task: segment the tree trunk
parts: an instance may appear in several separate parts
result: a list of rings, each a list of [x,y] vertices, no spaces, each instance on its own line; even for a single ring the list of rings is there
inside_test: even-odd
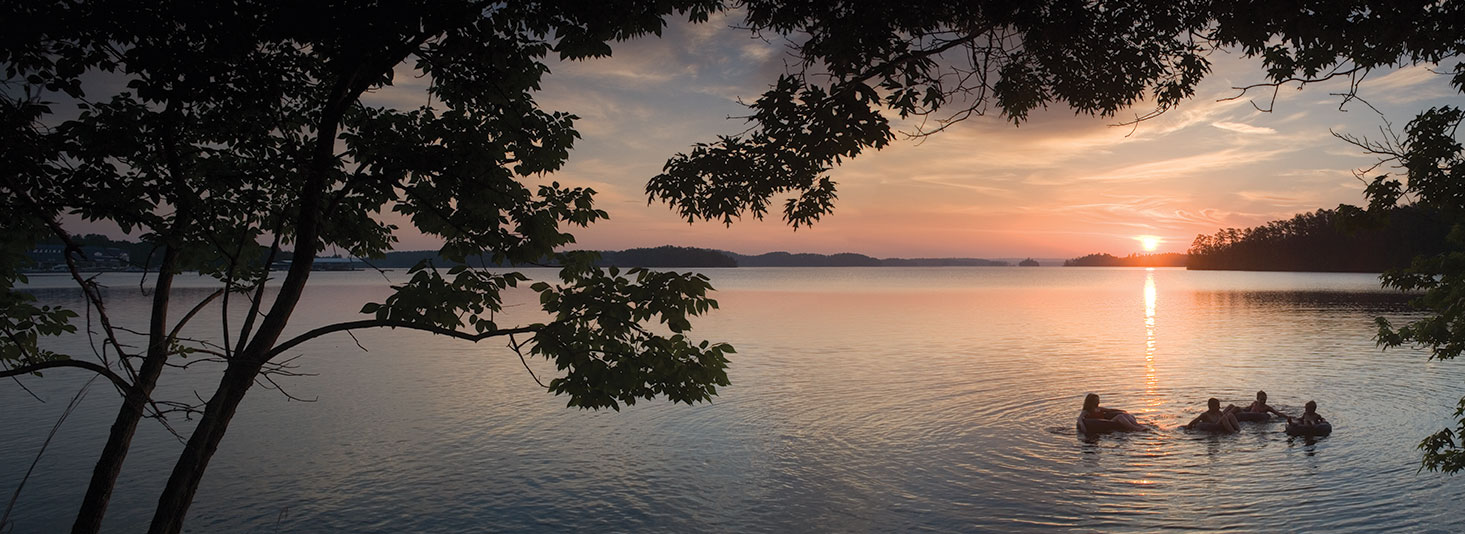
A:
[[[128,453],[133,436],[168,357],[167,313],[177,256],[177,250],[170,247],[165,250],[154,292],[150,321],[148,350],[132,387],[126,392],[123,403],[111,428],[108,439],[96,464],[81,506],[72,527],[72,534],[95,534],[99,531],[114,487]]]
[[[219,386],[179,458],[160,498],[149,534],[178,534],[209,462],[226,432],[230,421],[288,323],[309,279],[319,243],[322,213],[329,172],[336,162],[334,148],[339,122],[345,110],[371,83],[372,77],[351,72],[337,80],[323,110],[311,159],[306,166],[294,236],[295,246],[291,265],[270,309],[265,315],[254,338],[231,359]],[[383,68],[389,69],[405,58],[406,51]]]
[[[238,406],[253,383],[288,322],[309,278],[315,257],[320,222],[316,207],[320,205],[324,187],[324,172],[317,172],[307,185],[301,200],[301,213],[296,232],[296,245],[292,263],[269,311],[264,317],[254,338],[250,340],[243,351],[234,354],[214,395],[210,399],[200,420],[179,458],[160,498],[149,534],[176,534],[180,532],[188,510],[210,460],[217,449]],[[323,129],[321,145],[322,153],[329,154],[330,145],[324,132],[334,133],[334,121],[329,129]]]
[[[208,403],[204,413],[179,458],[160,498],[149,532],[151,534],[177,534],[181,531],[186,514],[209,462],[216,451],[238,406],[253,383],[262,366],[242,358],[231,362],[215,393]]]
[[[96,464],[80,509],[77,514],[72,529],[72,534],[95,534],[100,530],[103,517],[130,446],[131,440],[142,416],[147,397],[134,387],[127,394],[112,426],[108,439]]]

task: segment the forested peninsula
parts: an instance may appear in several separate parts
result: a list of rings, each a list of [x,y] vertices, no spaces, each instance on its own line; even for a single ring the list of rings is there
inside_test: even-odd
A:
[[[1120,257],[1104,253],[1096,253],[1064,261],[1064,266],[1181,267],[1197,270],[1303,271],[1312,272],[1379,272],[1406,267],[1414,257],[1435,255],[1444,251],[1449,227],[1436,212],[1416,206],[1399,207],[1386,216],[1371,215],[1358,207],[1343,205],[1335,209],[1322,209],[1244,229],[1227,228],[1210,235],[1197,235],[1187,253],[1136,254]]]
[[[1064,267],[1079,266],[1083,267],[1096,266],[1119,267],[1187,267],[1188,257],[1184,253],[1133,254],[1123,257],[1118,257],[1105,253],[1097,253],[1064,261]]]
[[[1211,235],[1197,235],[1189,250],[1188,269],[1208,270],[1306,271],[1325,272],[1381,272],[1408,266],[1415,256],[1435,256],[1445,250],[1449,226],[1436,211],[1416,206],[1404,206],[1391,211],[1386,217],[1371,215],[1356,207],[1343,205],[1336,209],[1322,209],[1247,229],[1226,228]]]

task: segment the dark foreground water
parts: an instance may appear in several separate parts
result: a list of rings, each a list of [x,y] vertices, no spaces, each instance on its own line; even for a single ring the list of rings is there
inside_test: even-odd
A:
[[[696,334],[736,345],[730,386],[711,405],[642,404],[617,412],[576,412],[538,388],[517,359],[496,340],[477,345],[404,332],[362,332],[357,343],[344,334],[301,347],[298,371],[317,375],[281,379],[288,393],[317,402],[295,402],[262,387],[251,392],[208,473],[187,525],[191,532],[467,532],[623,531],[650,532],[1151,531],[1165,529],[1326,532],[1465,532],[1465,478],[1418,472],[1418,439],[1446,425],[1465,382],[1465,362],[1432,362],[1413,350],[1379,352],[1371,340],[1374,315],[1403,316],[1402,299],[1379,291],[1373,275],[1193,272],[1183,270],[1018,268],[851,268],[711,270],[723,309],[697,323]],[[66,530],[118,402],[115,393],[98,382],[43,456],[13,511],[14,533]],[[23,382],[47,402],[36,402],[11,381],[0,387],[0,492],[9,497],[81,380],[76,372],[56,371]],[[1246,425],[1238,436],[1194,434],[1174,429],[1202,410],[1206,397],[1245,403],[1261,388],[1286,412],[1314,399],[1336,428],[1333,436],[1315,440],[1288,438],[1279,423]],[[107,519],[108,531],[142,531],[180,444],[154,423],[143,424]],[[318,273],[295,330],[354,317],[362,302],[384,296],[386,282],[375,273]],[[1087,391],[1162,428],[1159,432],[1080,439],[1072,419]],[[114,316],[141,322],[146,301],[123,275],[109,275]],[[211,393],[214,368],[165,376],[164,394],[180,400]],[[32,283],[47,301],[79,303],[62,279],[36,277]],[[215,312],[200,321],[197,336],[217,336]],[[78,335],[57,348],[86,353],[86,338]],[[531,303],[509,309],[510,316],[532,317]],[[552,375],[552,366],[531,362],[538,373]]]

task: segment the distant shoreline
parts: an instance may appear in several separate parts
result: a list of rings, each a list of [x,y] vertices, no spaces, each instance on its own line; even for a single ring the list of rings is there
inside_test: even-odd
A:
[[[1046,258],[983,258],[961,257],[929,258],[879,258],[857,253],[841,253],[831,254],[778,252],[750,255],[721,250],[667,245],[662,247],[599,251],[598,265],[604,267],[671,269],[780,267],[986,267],[1039,266],[1181,268],[1200,270],[1275,272],[1329,272],[1376,273],[1381,271],[1354,264],[1310,265],[1305,269],[1268,268],[1278,266],[1252,264],[1226,265],[1196,261],[1196,257],[1183,253],[1131,254],[1122,258],[1099,252],[1072,259]],[[115,241],[99,236],[88,236],[94,242],[83,247],[87,258],[100,258],[105,261],[81,261],[81,273],[151,272],[141,269],[151,251],[143,251],[145,245],[124,241]],[[313,270],[325,272],[335,271],[407,269],[427,261],[443,269],[462,264],[442,258],[436,250],[390,251],[380,258],[366,260],[350,257],[318,256]],[[59,247],[42,245],[29,253],[34,267],[19,271],[27,276],[70,275]],[[485,257],[469,257],[465,264],[476,267],[509,268],[533,268],[534,264],[496,264]],[[276,262],[284,266],[290,259],[286,256]]]

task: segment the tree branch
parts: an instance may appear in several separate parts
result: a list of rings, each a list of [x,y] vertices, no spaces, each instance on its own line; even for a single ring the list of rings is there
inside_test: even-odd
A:
[[[262,305],[264,291],[271,271],[271,266],[280,250],[281,238],[281,233],[284,222],[283,216],[277,216],[272,231],[273,236],[270,250],[260,268],[259,277],[253,289],[253,295],[250,299],[251,304],[245,316],[244,323],[241,327],[238,340],[233,352],[237,353],[243,351],[250,337],[254,322]],[[222,312],[227,315],[228,309],[227,304]]]
[[[26,365],[0,370],[0,378],[22,375],[53,368],[68,367],[79,368],[92,371],[108,379],[118,388],[123,391],[131,389],[132,385],[123,378],[107,368],[95,363],[83,360],[63,359],[65,360],[55,360]]]
[[[279,344],[267,353],[266,360],[271,359],[296,346],[310,340],[330,333],[369,328],[400,328],[416,330],[475,342],[494,337],[523,333],[538,332],[542,326],[529,326],[507,329],[502,329],[473,334],[452,329],[397,320],[361,320],[334,324],[316,328]]]
[[[1355,98],[1358,87],[1362,79],[1355,76],[1360,73],[1367,74],[1368,69],[1361,67],[1355,67],[1347,70],[1334,70],[1324,76],[1318,77],[1291,77],[1271,82],[1259,83],[1231,88],[1239,92],[1235,96],[1218,99],[1217,102],[1221,102],[1239,99],[1252,89],[1263,88],[1269,88],[1274,89],[1268,105],[1265,109],[1252,101],[1252,105],[1259,111],[1270,113],[1274,106],[1280,87],[1288,83],[1297,82],[1303,85],[1325,81],[1342,76],[1347,76],[1351,77],[1349,92],[1339,95],[1345,97],[1344,103]]]
[[[167,343],[176,340],[183,327],[207,305],[226,291],[225,289],[219,289],[214,292],[194,306],[175,326],[169,333],[166,339]],[[227,340],[225,345],[227,348]]]

